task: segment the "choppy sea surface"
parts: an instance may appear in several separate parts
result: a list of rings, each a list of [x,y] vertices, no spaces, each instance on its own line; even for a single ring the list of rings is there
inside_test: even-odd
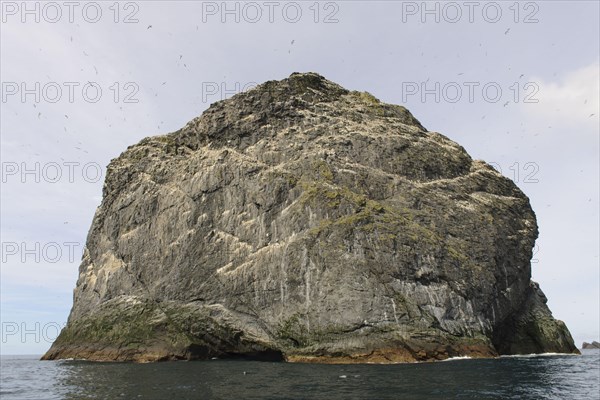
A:
[[[169,362],[146,364],[120,363],[97,363],[81,361],[40,361],[34,356],[0,356],[0,400],[28,399],[146,399],[167,400],[192,399],[450,399],[600,399],[600,351],[584,350],[582,356],[564,355],[549,355],[506,357],[495,359],[458,359],[441,362],[388,365],[320,365],[220,360],[185,362]]]

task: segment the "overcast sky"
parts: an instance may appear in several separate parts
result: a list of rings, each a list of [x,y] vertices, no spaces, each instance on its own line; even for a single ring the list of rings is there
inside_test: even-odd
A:
[[[532,264],[533,278],[541,284],[555,317],[566,321],[579,347],[582,341],[599,340],[599,313],[599,6],[597,1],[467,2],[336,1],[330,2],[217,2],[169,1],[40,3],[3,1],[1,28],[1,228],[2,258],[0,291],[2,331],[1,354],[43,354],[66,321],[71,305],[81,253],[95,209],[99,205],[105,169],[110,160],[143,137],[175,131],[214,102],[267,80],[282,79],[294,72],[315,71],[347,88],[369,92],[386,102],[405,105],[429,130],[438,131],[464,146],[473,157],[490,162],[529,195],[541,229]]]

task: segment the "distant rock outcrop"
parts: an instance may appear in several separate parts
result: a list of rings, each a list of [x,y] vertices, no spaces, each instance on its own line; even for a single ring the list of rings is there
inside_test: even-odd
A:
[[[382,103],[368,93],[349,91],[312,72],[274,81],[215,104],[176,133],[143,139],[109,164],[101,202],[91,226],[75,292],[73,307],[67,324],[44,359],[73,358],[142,361],[239,357],[312,362],[394,362],[441,359],[457,356],[484,357],[515,353],[578,352],[564,323],[553,318],[539,285],[531,281],[530,258],[539,231],[528,199],[515,184],[483,161],[474,161],[462,147],[440,134],[427,131],[404,107]]]
[[[600,343],[596,341],[594,341],[591,343],[583,342],[582,347],[582,349],[600,349]]]

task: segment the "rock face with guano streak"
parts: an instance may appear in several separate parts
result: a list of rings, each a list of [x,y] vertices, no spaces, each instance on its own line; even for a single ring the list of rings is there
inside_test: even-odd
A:
[[[172,134],[147,138],[126,150],[108,166],[102,199],[89,232],[68,322],[44,358],[145,361],[233,357],[327,363],[398,362],[442,359],[455,356],[488,357],[505,354],[577,351],[566,325],[553,318],[540,287],[530,280],[532,250],[539,231],[528,199],[518,187],[483,161],[473,160],[462,147],[439,133],[427,131],[404,107],[382,103],[369,93],[349,91],[315,73],[297,73],[282,81],[269,81],[249,91],[212,105],[200,116]]]

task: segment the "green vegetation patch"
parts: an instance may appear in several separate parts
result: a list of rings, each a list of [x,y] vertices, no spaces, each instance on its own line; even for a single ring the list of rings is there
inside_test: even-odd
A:
[[[148,343],[155,339],[167,339],[174,344],[188,341],[186,336],[174,329],[165,316],[152,301],[130,304],[113,304],[105,306],[86,317],[70,322],[63,330],[57,339],[57,343],[89,343],[130,345]]]

